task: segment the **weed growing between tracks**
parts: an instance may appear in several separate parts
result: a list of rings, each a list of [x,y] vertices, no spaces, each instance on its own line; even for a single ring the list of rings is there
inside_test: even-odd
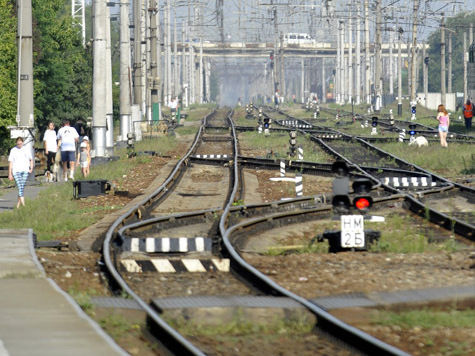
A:
[[[268,136],[254,132],[244,132],[239,134],[239,140],[241,149],[244,155],[250,154],[255,155],[267,156],[277,159],[279,158],[286,159],[288,158],[289,145],[289,135],[273,133]],[[298,135],[297,138],[297,144],[302,146],[304,154],[304,161],[319,162],[324,163],[331,162],[334,160],[306,136]],[[297,157],[293,157],[294,161]]]
[[[369,327],[377,332],[381,329],[389,328],[395,340],[407,345],[405,349],[415,355],[431,354],[456,355],[469,355],[473,354],[475,343],[472,336],[475,329],[475,310],[471,309],[462,309],[456,305],[449,305],[443,309],[441,308],[427,308],[411,310],[395,311],[375,310],[370,313]]]
[[[449,143],[448,148],[441,147],[439,143],[431,142],[428,147],[422,147],[418,148],[413,146],[409,146],[405,143],[374,143],[378,147],[422,168],[433,171],[437,173],[448,177],[452,177],[464,174],[467,174],[463,172],[469,167],[471,168],[475,163],[473,160],[475,156],[475,145],[469,144]]]

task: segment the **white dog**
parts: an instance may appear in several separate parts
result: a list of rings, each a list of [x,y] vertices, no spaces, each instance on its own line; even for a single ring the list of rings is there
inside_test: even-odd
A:
[[[425,137],[421,136],[417,136],[412,142],[409,142],[409,146],[414,145],[418,147],[427,146],[429,145],[428,141]]]

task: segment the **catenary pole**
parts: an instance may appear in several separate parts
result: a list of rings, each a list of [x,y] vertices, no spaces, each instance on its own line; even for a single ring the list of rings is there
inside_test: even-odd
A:
[[[122,141],[127,141],[127,134],[131,131],[130,123],[131,111],[130,107],[131,103],[130,78],[130,42],[129,19],[129,1],[125,0],[121,0],[120,5],[120,95],[120,136]]]
[[[440,28],[441,35],[440,50],[441,72],[440,74],[441,78],[441,104],[445,106],[446,104],[446,73],[445,52],[445,45],[446,47],[445,38],[445,22],[444,15],[442,15],[441,24],[441,30]]]
[[[105,24],[106,30],[106,151],[107,155],[112,155],[114,146],[113,119],[113,105],[112,82],[112,74],[111,51],[111,43],[110,20],[110,8],[106,5],[106,20]]]
[[[94,31],[93,54],[93,121],[92,126],[93,142],[93,148],[95,157],[104,157],[106,152],[106,66],[106,0],[94,0],[93,7],[93,11],[94,15],[93,19]]]
[[[369,0],[364,0],[364,13],[365,21],[364,25],[365,41],[365,86],[364,84],[365,91],[366,103],[371,104],[370,81],[371,81],[370,74],[370,48],[369,37],[370,39],[369,32]]]
[[[356,99],[355,101],[356,105],[359,105],[361,101],[360,94],[361,96],[361,47],[360,38],[361,22],[360,15],[361,17],[360,9],[360,5],[361,4],[357,3],[356,30],[355,38],[356,46],[356,53],[355,57],[356,67],[356,78],[355,89]]]
[[[411,102],[414,102],[416,98],[416,91],[417,87],[416,82],[416,66],[417,62],[416,58],[417,40],[417,25],[418,17],[417,17],[419,5],[419,0],[414,0],[413,11],[413,18],[412,35],[411,58],[411,87],[410,98]]]

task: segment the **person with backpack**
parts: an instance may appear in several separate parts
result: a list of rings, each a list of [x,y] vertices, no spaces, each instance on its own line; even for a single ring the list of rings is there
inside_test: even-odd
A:
[[[463,107],[463,111],[465,122],[465,126],[467,131],[470,131],[472,126],[472,122],[473,114],[475,110],[474,106],[468,98],[467,101],[465,105]]]

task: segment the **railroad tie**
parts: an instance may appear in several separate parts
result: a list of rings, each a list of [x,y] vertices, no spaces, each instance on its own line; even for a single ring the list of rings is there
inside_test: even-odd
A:
[[[199,155],[195,155],[195,158],[211,159],[215,159],[228,158],[228,155],[226,154],[207,154],[203,155],[197,154]]]
[[[220,259],[216,258],[208,259],[172,259],[158,258],[156,259],[144,260],[124,259],[120,262],[127,272],[134,273],[150,272],[167,273],[178,273],[189,272],[193,273],[216,272],[229,272],[230,264],[229,259]]]
[[[122,251],[139,252],[148,252],[152,253],[157,252],[188,252],[195,251],[200,252],[211,251],[212,242],[210,238],[198,237],[189,238],[185,237],[174,238],[166,237],[162,237],[158,238],[129,238],[125,240],[122,246]]]

